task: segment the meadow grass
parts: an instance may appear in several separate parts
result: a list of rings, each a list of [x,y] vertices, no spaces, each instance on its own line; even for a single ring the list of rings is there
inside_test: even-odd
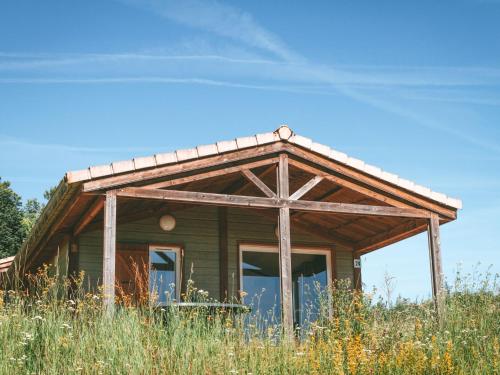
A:
[[[82,287],[83,276],[71,281],[48,276],[45,269],[30,278],[30,288],[0,291],[0,374],[500,374],[500,290],[496,278],[486,276],[479,282],[459,277],[446,296],[445,315],[441,321],[437,318],[432,301],[416,303],[400,300],[393,304],[382,301],[373,302],[368,294],[360,294],[339,283],[329,291],[319,318],[299,333],[300,339],[288,340],[282,338],[280,326],[269,325],[264,329],[247,317],[220,312],[213,314],[202,308],[183,311],[173,308],[134,307],[130,302],[118,305],[112,318],[103,311],[101,294],[86,293]],[[207,297],[193,287],[191,293]],[[69,298],[67,292],[71,283],[73,287]]]

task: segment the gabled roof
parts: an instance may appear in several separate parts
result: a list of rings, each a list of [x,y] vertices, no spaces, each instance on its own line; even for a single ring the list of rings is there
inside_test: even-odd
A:
[[[277,142],[287,142],[304,148],[369,175],[444,205],[458,209],[462,208],[461,200],[449,197],[445,194],[433,191],[428,188],[383,170],[375,166],[367,164],[361,160],[349,156],[336,150],[295,133],[288,126],[284,125],[273,132],[238,138],[233,140],[221,141],[211,144],[198,146],[193,148],[177,150],[172,152],[153,155],[154,156],[141,157],[123,161],[113,162],[109,164],[94,166],[81,170],[67,172],[65,178],[68,183],[83,182],[115,175],[167,165],[229,152]]]
[[[343,190],[352,197],[343,197],[355,200],[359,198],[378,195],[383,204],[389,204],[386,200],[396,198],[412,207],[423,207],[443,214],[443,223],[456,219],[456,211],[462,207],[461,201],[436,192],[356,159],[295,133],[288,126],[284,125],[273,132],[244,137],[146,157],[141,157],[66,173],[52,197],[45,207],[28,237],[10,266],[9,272],[22,271],[25,267],[29,267],[44,254],[44,249],[56,246],[62,238],[72,233],[86,211],[98,206],[97,198],[91,192],[121,186],[129,186],[156,178],[162,178],[186,172],[196,174],[208,164],[215,163],[220,168],[231,160],[244,160],[284,152],[294,156],[298,159],[307,160],[321,168],[348,178],[343,180],[348,189],[339,189],[328,182],[324,188],[336,190],[331,196]],[[418,220],[398,222],[376,218],[370,224],[371,229],[360,231],[359,224],[352,220],[345,221],[337,215],[327,222],[335,227],[323,228],[335,232],[341,224],[345,231],[352,227],[350,234],[358,238],[351,238],[361,247],[360,243],[371,251],[378,248],[426,230],[428,224]],[[302,214],[298,219],[310,232],[328,224],[315,217],[307,222],[307,214]],[[367,232],[371,233],[370,241],[379,241],[375,244],[365,243],[360,239],[368,236]],[[369,191],[374,194],[362,194],[360,190]],[[87,183],[89,190],[85,191]]]

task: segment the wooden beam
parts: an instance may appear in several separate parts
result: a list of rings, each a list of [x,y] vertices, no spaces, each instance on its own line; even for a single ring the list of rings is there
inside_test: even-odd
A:
[[[106,196],[104,208],[104,228],[103,251],[103,302],[105,310],[109,313],[114,312],[115,286],[115,272],[116,250],[116,218],[117,196],[116,191],[106,191]]]
[[[290,338],[293,337],[294,326],[293,319],[293,300],[292,291],[293,287],[291,261],[291,243],[290,220],[290,211],[288,207],[283,207],[279,209],[278,225],[279,231],[279,254],[280,274],[281,296],[282,324],[286,337]],[[288,199],[289,195],[289,183],[288,156],[285,154],[280,154],[277,179],[278,193],[280,199]]]
[[[282,205],[277,198],[254,197],[224,194],[196,192],[173,190],[147,189],[143,188],[130,188],[119,189],[117,195],[126,197],[135,198],[155,199],[169,201],[197,204],[215,205],[232,207],[263,208],[280,208]]]
[[[425,210],[413,208],[404,208],[385,206],[378,206],[355,204],[345,203],[323,202],[296,200],[294,201],[288,200],[283,203],[291,209],[301,211],[308,211],[354,215],[381,216],[420,218],[430,218],[430,212]]]
[[[228,282],[229,278],[228,273],[228,228],[227,207],[219,207],[218,212],[219,240],[219,266],[220,288],[220,302],[228,301]]]
[[[426,230],[427,226],[426,224],[419,223],[414,220],[409,220],[390,229],[390,230],[382,232],[367,238],[356,243],[354,250],[357,255],[362,255],[367,253],[389,245],[422,232]]]
[[[360,255],[358,254],[354,254],[353,259],[353,267],[354,285],[354,289],[360,292],[362,291],[362,283],[361,266],[361,262]],[[356,263],[359,263],[359,266],[356,266]]]
[[[245,177],[262,191],[267,197],[271,198],[275,198],[277,197],[275,193],[260,179],[252,172],[248,169],[243,169],[241,172]]]
[[[275,157],[273,158],[265,159],[239,165],[228,167],[223,167],[218,169],[212,170],[206,172],[175,178],[168,180],[142,186],[153,189],[167,188],[173,186],[180,185],[188,183],[229,174],[241,172],[245,170],[259,167],[277,163],[279,159]]]
[[[278,142],[270,144],[236,151],[210,157],[202,158],[181,162],[144,170],[88,181],[83,184],[83,191],[86,192],[109,189],[123,185],[168,177],[176,174],[190,172],[211,167],[220,166],[251,159],[260,158],[277,153],[282,149],[283,145]]]
[[[288,208],[293,210],[354,215],[381,216],[423,218],[429,218],[430,214],[428,211],[414,208],[403,208],[384,206],[377,206],[342,203],[305,201],[299,200],[292,201],[288,198],[276,198],[254,197],[224,194],[170,190],[150,189],[144,188],[131,187],[117,190],[117,194],[124,197],[153,199],[182,202],[186,203],[216,205],[235,207],[260,208]]]
[[[298,200],[312,189],[323,180],[323,176],[315,176],[305,184],[291,195],[290,198],[292,200]]]
[[[441,254],[440,232],[439,227],[439,216],[436,214],[432,214],[428,222],[429,253],[431,273],[432,291],[433,296],[439,315],[442,316],[443,310],[444,293],[443,286],[443,276]]]
[[[73,236],[78,236],[85,228],[98,214],[103,208],[105,199],[101,196],[98,196],[91,206],[81,218],[78,222],[74,227],[73,232]]]
[[[395,206],[408,205],[416,205],[428,209],[453,220],[456,219],[456,214],[457,210],[434,202],[428,198],[418,196],[418,194],[412,192],[408,192],[403,188],[395,186],[387,182],[359,171],[354,168],[342,165],[342,164],[318,155],[288,143],[283,145],[283,149],[287,152],[303,160],[306,160],[328,170],[328,175],[332,176],[332,180],[337,179],[339,184],[347,182],[356,181],[356,184],[352,185],[353,191],[357,187],[364,185],[369,187],[368,191],[376,193],[378,199]],[[292,158],[290,158],[290,164],[292,164]],[[346,177],[339,179],[341,175]],[[332,175],[332,172],[339,175]],[[385,194],[377,193],[379,191]]]

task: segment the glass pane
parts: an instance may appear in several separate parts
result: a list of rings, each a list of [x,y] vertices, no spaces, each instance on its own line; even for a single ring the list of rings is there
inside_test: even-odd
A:
[[[270,322],[276,323],[281,321],[280,296],[279,260],[278,253],[243,251],[242,267],[243,289],[247,294],[244,298],[244,302],[252,307],[252,314],[260,319],[264,319]]]
[[[292,258],[293,301],[294,307],[294,319],[295,323],[304,326],[307,322],[311,322],[317,320],[319,311],[321,294],[327,286],[328,281],[326,256],[321,254],[293,253]]]
[[[279,323],[281,319],[280,295],[279,260],[278,252],[260,252],[244,251],[242,257],[242,275],[243,289],[247,294],[243,301],[252,307],[252,315],[265,320],[269,323]],[[327,267],[327,257],[323,254],[292,253],[292,268],[294,319],[295,324],[303,326],[310,322],[317,320],[319,312],[321,296],[328,284]]]
[[[160,303],[165,303],[175,298],[176,294],[176,260],[177,254],[173,251],[156,250],[154,251],[150,251],[150,259],[151,263],[150,270],[150,291],[154,296],[156,301]]]

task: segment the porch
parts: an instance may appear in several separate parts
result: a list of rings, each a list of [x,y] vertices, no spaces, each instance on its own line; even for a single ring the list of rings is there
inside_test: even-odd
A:
[[[113,311],[116,284],[130,283],[128,279],[133,258],[146,265],[149,276],[163,269],[166,282],[157,292],[162,296],[170,284],[175,285],[171,297],[180,299],[189,279],[220,302],[240,297],[242,291],[256,292],[264,277],[279,306],[284,328],[289,331],[300,320],[299,279],[306,285],[308,276],[315,276],[325,286],[338,279],[349,279],[354,288],[361,289],[362,281],[359,259],[362,255],[425,231],[429,232],[429,253],[433,296],[438,306],[442,288],[439,225],[456,219],[460,202],[387,173],[294,134],[288,127],[282,127],[274,132],[151,157],[116,163],[68,174],[61,196],[51,235],[35,247],[39,252],[24,264],[25,268],[34,267],[39,262],[50,259],[51,253],[48,249],[60,248],[63,240],[68,254],[69,272],[86,271],[90,286],[102,284],[106,309]],[[166,215],[175,220],[175,226],[161,229],[159,220]]]

